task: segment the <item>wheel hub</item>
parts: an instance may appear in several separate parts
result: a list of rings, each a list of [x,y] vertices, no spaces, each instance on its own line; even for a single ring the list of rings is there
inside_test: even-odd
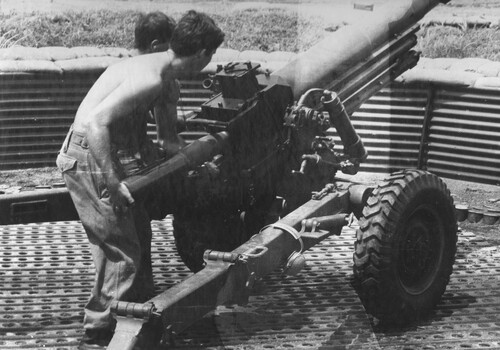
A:
[[[439,232],[442,228],[439,220],[434,212],[428,208],[423,206],[416,209],[410,217],[401,234],[401,240],[399,252],[400,261],[399,276],[403,288],[410,294],[419,294],[424,292],[431,284],[437,271],[438,262],[441,256],[442,244]]]

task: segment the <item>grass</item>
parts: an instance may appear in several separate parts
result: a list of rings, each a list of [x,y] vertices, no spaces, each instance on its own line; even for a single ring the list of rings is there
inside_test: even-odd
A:
[[[258,50],[266,52],[280,51],[299,52],[305,50],[311,45],[309,36],[318,30],[313,23],[308,20],[296,16],[285,10],[277,9],[248,9],[241,11],[236,11],[230,15],[226,15],[212,14],[213,18],[219,25],[226,35],[223,47],[229,48],[241,51],[248,50]],[[316,42],[322,38],[324,34],[320,33],[316,37]]]
[[[134,23],[137,13],[132,12],[92,11],[84,12],[66,12],[60,15],[54,15],[38,13],[24,14],[14,14],[0,15],[0,36],[8,32],[21,38],[16,44],[31,47],[62,46],[72,47],[77,46],[111,46],[132,48],[133,40],[133,27],[128,23]]]
[[[42,13],[20,14],[13,13],[0,16],[0,36],[7,38],[12,37],[18,37],[16,44],[32,47],[60,46],[73,47],[77,46],[122,47],[130,49],[133,47],[133,25],[139,13],[132,11],[115,12],[107,10],[98,11],[68,12],[57,15]],[[308,48],[311,44],[311,37],[316,37],[316,41],[322,37],[324,30],[316,26],[311,22],[284,10],[278,9],[250,9],[232,12],[230,15],[210,14],[226,34],[226,38],[223,47],[239,50],[284,51],[298,52]],[[182,13],[170,13],[175,19],[179,19]]]
[[[453,0],[453,1],[447,4],[447,6],[452,7],[472,7],[491,8],[500,7],[500,3],[496,0]]]
[[[13,30],[11,30],[4,32],[0,37],[0,48],[7,48],[15,45],[19,43],[20,39],[18,34],[15,34]]]
[[[436,26],[425,28],[420,31],[418,41],[417,49],[421,51],[424,57],[435,58],[443,57],[454,58],[461,58],[472,57],[489,59],[495,61],[500,60],[500,31],[496,29],[485,28],[483,29],[468,29],[464,30],[453,27]]]
[[[32,47],[59,46],[73,47],[78,46],[121,47],[131,49],[133,45],[133,25],[139,13],[135,11],[90,10],[81,12],[70,11],[55,15],[49,13],[11,14],[0,14],[0,48],[10,46],[15,44]],[[260,8],[210,14],[227,34],[223,47],[239,50],[281,51],[300,52],[309,48],[337,28],[326,27],[321,21],[300,17],[290,11],[274,8],[264,9]],[[483,28],[463,30],[455,27],[433,26],[422,29],[419,33],[419,42],[417,48],[426,58],[445,57],[453,58],[476,57],[500,60],[500,30]],[[182,12],[171,13],[176,20],[180,18]]]

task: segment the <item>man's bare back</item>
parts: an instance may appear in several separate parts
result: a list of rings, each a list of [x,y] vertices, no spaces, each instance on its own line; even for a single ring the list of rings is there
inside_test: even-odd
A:
[[[112,122],[150,110],[164,87],[170,85],[173,79],[168,77],[171,60],[171,56],[167,51],[145,55],[137,56],[111,66],[103,73],[90,90],[77,111],[74,123],[74,130],[87,131],[91,123],[97,122],[101,125],[109,126]]]
[[[86,96],[77,112],[74,123],[74,130],[85,134],[89,142],[90,151],[105,176],[106,181],[112,200],[120,210],[125,210],[128,205],[135,203],[132,197],[121,181],[121,177],[113,166],[113,147],[127,147],[139,137],[138,133],[146,127],[146,121],[143,117],[153,106],[167,111],[163,129],[172,131],[164,132],[166,138],[171,138],[173,144],[177,140],[175,128],[176,116],[176,110],[175,106],[179,93],[175,79],[175,69],[172,64],[174,59],[174,54],[170,51],[137,56],[123,61],[109,67],[96,82]],[[172,96],[158,101],[160,96]]]

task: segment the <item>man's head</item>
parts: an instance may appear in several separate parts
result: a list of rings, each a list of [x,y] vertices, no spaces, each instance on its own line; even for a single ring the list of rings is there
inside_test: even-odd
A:
[[[167,50],[175,27],[175,22],[173,19],[161,12],[157,11],[146,14],[141,14],[136,23],[135,30],[135,46],[139,51],[141,53],[149,53]]]
[[[182,57],[191,56],[202,53],[204,55],[211,58],[224,39],[224,34],[221,29],[217,26],[212,18],[205,14],[191,10],[186,13],[179,21],[172,36],[171,43],[171,48],[177,56]]]

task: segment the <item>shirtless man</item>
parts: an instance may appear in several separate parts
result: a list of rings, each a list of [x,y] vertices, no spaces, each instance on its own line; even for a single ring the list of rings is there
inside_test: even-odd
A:
[[[179,91],[176,79],[202,70],[210,61],[213,55],[224,39],[224,35],[211,18],[204,14],[190,11],[180,19],[174,31],[169,50],[133,57],[111,66],[103,73],[90,90],[78,109],[73,125],[68,134],[58,157],[57,162],[89,239],[91,250],[96,271],[95,284],[85,310],[84,324],[85,334],[78,349],[103,349],[112,337],[114,322],[109,308],[113,300],[143,302],[149,299],[154,291],[150,260],[151,227],[149,218],[143,203],[136,202],[122,180],[131,173],[126,169],[135,171],[136,166],[128,167],[128,162],[147,163],[147,154],[140,148],[146,136],[146,114],[153,107],[168,117],[159,128],[159,142],[169,155],[179,151],[181,144],[176,132],[176,104],[179,97]]]
[[[139,54],[144,54],[156,52],[166,51],[169,47],[170,42],[175,25],[175,21],[164,13],[159,11],[155,11],[140,15],[137,20],[134,31],[134,44]]]
[[[159,11],[154,11],[139,16],[136,22],[134,30],[134,44],[138,54],[140,55],[168,50],[175,26],[175,21],[164,13]],[[169,199],[168,194],[156,188],[154,192],[145,199],[145,206],[151,220],[161,220],[165,218],[168,213],[168,207],[164,205]],[[165,157],[165,150],[159,146],[163,143],[158,136],[156,145],[150,140],[144,140],[144,144],[141,148],[146,156],[148,163],[159,158]],[[147,112],[147,123],[155,124],[157,132],[156,135],[160,135],[163,122],[168,116],[163,115],[161,110],[157,109],[156,111],[152,110]],[[129,173],[139,170],[144,164],[138,164],[134,156],[128,158],[122,154],[120,161]],[[159,97],[159,100],[169,99],[169,95],[165,97]]]

